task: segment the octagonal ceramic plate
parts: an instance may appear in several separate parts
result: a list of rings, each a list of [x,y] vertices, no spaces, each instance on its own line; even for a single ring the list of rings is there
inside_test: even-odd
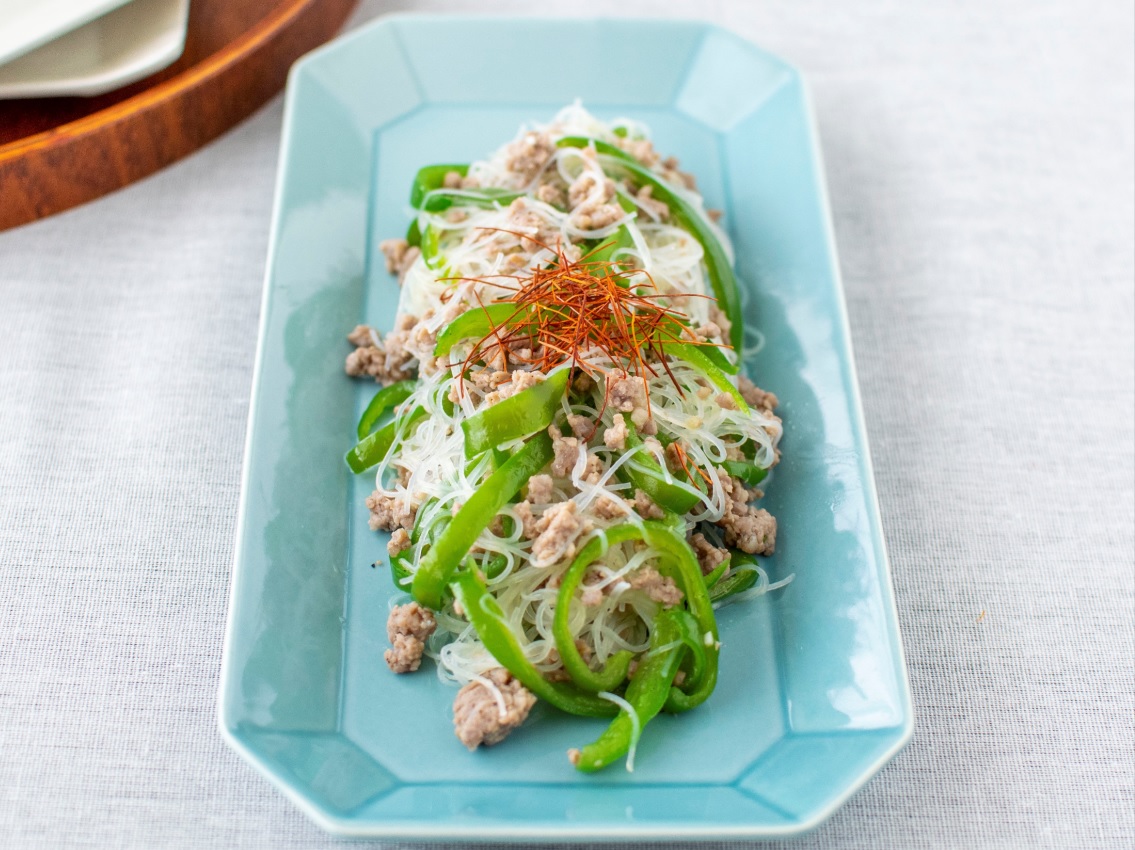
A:
[[[399,17],[381,20],[314,53],[297,65],[290,80],[250,422],[219,718],[225,738],[320,824],[336,833],[413,839],[522,840],[757,838],[801,832],[819,823],[885,764],[911,735],[911,709],[812,118],[804,85],[792,66],[725,32],[691,22]],[[787,589],[719,612],[723,642],[721,682],[711,701],[687,715],[660,718],[640,747],[635,771],[583,776],[570,768],[564,750],[593,738],[603,724],[540,710],[502,746],[468,754],[452,736],[452,693],[431,674],[391,676],[381,659],[391,583],[384,567],[370,567],[384,552],[383,540],[368,530],[363,499],[374,482],[349,474],[341,459],[369,390],[342,375],[346,331],[362,320],[388,330],[398,295],[376,249],[377,241],[405,231],[409,179],[423,163],[474,159],[511,137],[521,122],[546,119],[576,97],[602,117],[625,115],[649,123],[660,150],[674,153],[697,175],[709,206],[724,208],[746,296],[747,319],[766,339],[747,367],[781,399],[784,455],[764,503],[780,520],[777,553],[766,565],[773,579],[796,573]]]

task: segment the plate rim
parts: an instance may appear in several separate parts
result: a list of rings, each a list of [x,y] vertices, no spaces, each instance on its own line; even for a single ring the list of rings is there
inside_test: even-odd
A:
[[[250,487],[250,460],[258,408],[250,402],[246,431],[227,616],[223,644],[216,718],[222,739],[321,828],[333,835],[415,841],[460,839],[473,842],[536,840],[540,842],[661,840],[665,841],[766,839],[799,836],[817,829],[884,768],[913,739],[915,714],[890,557],[884,530],[850,327],[845,286],[836,241],[827,179],[810,82],[795,64],[719,24],[702,20],[664,17],[465,14],[395,12],[383,14],[303,55],[290,69],[287,82],[259,320],[250,399],[258,397],[266,342],[268,309],[278,241],[286,167],[289,158],[299,76],[320,57],[383,26],[405,22],[585,23],[607,21],[636,21],[687,26],[705,34],[718,33],[776,58],[792,72],[799,84],[808,138],[808,156],[815,170],[825,246],[832,260],[832,279],[842,343],[835,348],[849,377],[851,425],[861,438],[865,498],[872,515],[868,528],[878,551],[881,601],[895,628],[891,646],[896,666],[901,723],[885,729],[897,731],[897,737],[824,805],[785,825],[729,825],[720,823],[608,824],[597,826],[580,823],[481,824],[474,833],[466,826],[421,821],[370,820],[362,822],[330,814],[313,802],[283,776],[271,769],[237,735],[225,719],[235,627],[233,612],[236,605],[241,558],[239,542],[243,537]]]

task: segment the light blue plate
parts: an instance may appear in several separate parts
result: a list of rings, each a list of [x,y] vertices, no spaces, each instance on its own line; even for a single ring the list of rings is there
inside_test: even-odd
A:
[[[227,740],[322,826],[335,833],[406,839],[527,840],[758,838],[802,832],[821,822],[894,755],[911,735],[912,715],[814,128],[805,86],[793,67],[726,32],[694,23],[401,17],[380,20],[307,56],[291,73],[251,413],[220,703],[220,725]],[[660,151],[676,154],[697,177],[710,207],[724,208],[747,298],[746,321],[763,332],[765,344],[748,365],[760,384],[778,394],[785,423],[783,454],[764,503],[780,520],[777,553],[767,564],[772,579],[797,574],[787,589],[721,610],[722,672],[714,698],[691,714],[659,719],[642,741],[633,775],[617,768],[586,777],[571,769],[564,752],[593,738],[603,724],[537,710],[524,728],[499,747],[468,754],[452,734],[452,692],[427,669],[415,676],[391,676],[382,660],[391,585],[381,538],[368,530],[363,500],[374,484],[369,476],[352,477],[343,463],[357,416],[373,389],[344,377],[345,335],[360,320],[389,329],[398,293],[376,250],[377,241],[405,232],[409,181],[421,164],[475,159],[512,137],[521,122],[546,119],[576,97],[601,117],[629,116],[649,123]]]

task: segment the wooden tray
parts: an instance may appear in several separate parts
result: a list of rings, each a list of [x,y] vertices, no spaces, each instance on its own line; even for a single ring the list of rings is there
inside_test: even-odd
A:
[[[297,58],[335,35],[358,0],[192,0],[185,52],[175,64],[147,78],[110,93],[92,98],[54,98],[0,101],[0,231],[82,204],[148,175],[201,147],[255,111],[283,87],[290,67]]]

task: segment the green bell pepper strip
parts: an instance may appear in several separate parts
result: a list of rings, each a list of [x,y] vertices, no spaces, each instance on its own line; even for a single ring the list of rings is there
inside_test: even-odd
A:
[[[695,556],[682,534],[662,522],[646,521],[641,527],[631,524],[615,526],[592,538],[584,547],[561,579],[553,621],[553,635],[565,669],[579,688],[596,693],[615,689],[626,676],[632,654],[623,650],[612,655],[602,671],[591,670],[580,654],[570,629],[570,605],[584,573],[589,566],[604,555],[610,546],[633,540],[643,540],[659,552],[661,569],[678,580],[686,597],[686,602],[696,621],[696,634],[688,642],[694,665],[689,678],[693,693],[687,695],[679,691],[671,698],[678,711],[691,708],[707,698],[715,686],[717,670],[717,627],[708,593]],[[707,634],[712,636],[711,646],[707,646],[704,641]]]
[[[410,426],[425,415],[425,409],[418,406],[406,416],[401,416],[363,439],[346,454],[345,460],[353,472],[361,473],[381,462],[392,446],[403,424]]]
[[[719,648],[717,625],[712,606],[695,554],[683,536],[664,524],[654,521],[645,521],[643,525],[645,532],[644,540],[661,554],[660,568],[678,581],[685,595],[687,608],[696,620],[706,655],[704,667],[700,675],[690,675],[688,682],[690,692],[673,687],[664,707],[669,711],[676,712],[688,710],[704,702],[715,688],[717,679]]]
[[[425,211],[435,213],[442,212],[455,205],[475,206],[488,209],[498,206],[507,206],[517,199],[525,196],[524,193],[498,188],[487,187],[472,189],[436,189],[429,192],[425,197],[420,208]]]
[[[490,580],[499,576],[507,564],[507,558],[502,554],[494,553],[485,558],[479,565],[471,553],[463,559],[461,569],[465,571],[480,569],[486,580]]]
[[[739,293],[736,279],[726,254],[718,239],[704,219],[690,203],[680,196],[663,180],[633,157],[616,146],[587,137],[567,136],[556,141],[558,147],[584,148],[593,145],[600,156],[600,161],[605,165],[611,165],[615,171],[619,170],[640,184],[652,186],[652,197],[668,205],[675,223],[689,232],[702,246],[706,265],[715,295],[731,324],[731,341],[734,348],[739,351],[743,343],[743,328]]]
[[[759,579],[759,575],[755,569],[738,569],[719,581],[709,592],[710,598],[713,603],[719,602],[729,597],[750,589],[756,585]]]
[[[485,647],[495,659],[536,696],[565,712],[579,716],[608,717],[617,713],[617,705],[582,691],[566,683],[549,683],[526,657],[522,647],[509,626],[499,605],[475,571],[461,571],[454,576],[451,586],[455,596]]]
[[[407,233],[405,238],[409,246],[413,247],[420,246],[421,242],[421,230],[416,216],[411,222],[408,228]]]
[[[665,336],[659,341],[663,347],[681,344],[696,348],[700,352],[714,365],[720,370],[729,374],[738,374],[740,370],[739,365],[728,360],[718,345],[706,343],[687,342],[692,334],[688,325],[676,317],[668,316],[658,325],[660,330]]]
[[[727,558],[719,564],[709,573],[705,575],[704,579],[706,587],[711,590],[728,570],[731,564],[731,558]]]
[[[662,468],[653,455],[644,450],[636,453],[634,457],[621,465],[617,473],[620,478],[648,495],[657,505],[676,514],[683,515],[689,512],[700,501],[700,497],[674,484],[664,480]],[[624,415],[628,432],[625,443],[628,449],[636,448],[644,444],[629,416]]]
[[[720,467],[731,476],[740,479],[747,487],[756,487],[766,478],[769,470],[758,467],[754,464],[742,461],[725,460]]]
[[[755,555],[737,549],[729,548],[730,556],[730,567],[735,569],[744,566],[757,566],[759,562]]]
[[[545,380],[491,406],[483,407],[476,413],[461,423],[465,439],[465,454],[468,459],[507,442],[524,437],[547,428],[553,421],[567,387],[570,369],[565,368],[552,374]]]
[[[412,543],[418,543],[424,534],[428,540],[434,539],[440,534],[451,519],[451,514],[443,511],[432,520],[429,527],[425,527],[425,517],[430,515],[432,506],[436,504],[437,499],[428,499],[418,509],[415,516],[415,521],[410,534]]]
[[[539,472],[553,457],[552,440],[546,433],[539,433],[532,438],[499,469],[490,475],[459,511],[421,559],[412,585],[412,595],[419,603],[436,610],[441,607],[443,594],[453,574],[478,537],[508,501],[531,477]]]
[[[581,749],[575,767],[582,772],[591,773],[601,769],[626,756],[632,747],[636,746],[647,723],[661,711],[668,698],[672,683],[678,672],[685,647],[679,640],[684,618],[690,618],[686,612],[676,609],[661,612],[655,620],[651,642],[652,650],[640,663],[624,697],[635,713],[635,720],[622,708],[604,732],[594,741]],[[628,771],[633,770],[633,763],[627,762]]]
[[[420,209],[428,193],[443,188],[446,175],[451,172],[456,172],[464,177],[468,172],[469,164],[437,164],[423,167],[417,172],[411,187],[410,204],[416,209]]]
[[[591,254],[586,256],[581,262],[585,264],[598,264],[612,261],[615,254],[629,248],[634,248],[634,242],[626,225],[620,225],[608,239],[601,241]]]
[[[727,359],[721,349],[715,345],[709,344],[693,346],[699,351],[712,363],[719,369],[727,374],[734,375],[738,374],[740,370],[740,365]]]
[[[680,619],[680,628],[676,639],[685,644],[688,654],[682,661],[683,668],[689,665],[688,678],[692,681],[698,681],[704,676],[708,659],[707,650],[704,644],[697,620],[687,611],[683,609],[670,609],[676,611],[680,610],[684,616]]]
[[[428,544],[440,536],[452,520],[451,514],[445,512],[435,515],[430,522],[429,527],[425,527],[425,517],[430,514],[430,507],[437,502],[431,499],[422,504],[417,511],[414,524],[410,534],[411,542],[417,545],[424,535]],[[409,582],[403,584],[402,580],[413,576],[409,567],[411,554],[411,550],[407,549],[391,557],[392,577],[397,590],[406,591],[409,587]]]
[[[723,371],[719,369],[705,352],[703,347],[687,343],[670,343],[665,346],[668,352],[685,361],[702,373],[713,384],[720,390],[731,396],[737,405],[738,409],[746,413],[750,413],[750,408],[737,388]]]
[[[484,572],[487,578],[491,579],[495,578],[501,574],[507,565],[508,561],[507,557],[501,553],[493,553],[484,560]]]
[[[437,270],[440,266],[440,231],[431,225],[427,225],[421,237],[420,246],[421,256],[427,267],[433,270]]]
[[[458,316],[446,325],[439,334],[435,347],[434,356],[440,358],[449,354],[455,344],[465,339],[473,339],[482,340],[489,336],[495,328],[500,328],[526,320],[529,314],[528,308],[511,302],[497,302],[472,308]]]
[[[395,587],[399,591],[406,591],[408,584],[401,583],[406,579],[409,578],[412,574],[408,567],[408,559],[404,553],[399,553],[395,555],[390,558],[391,573],[391,577]]]
[[[611,655],[602,671],[593,671],[581,656],[570,628],[571,603],[587,568],[605,555],[610,546],[643,538],[643,530],[633,523],[615,526],[597,534],[583,547],[561,579],[553,620],[553,633],[564,668],[578,687],[593,693],[615,690],[626,677],[633,654],[625,649]]]
[[[411,187],[410,203],[414,208],[431,212],[441,212],[453,205],[455,201],[462,200],[468,203],[481,206],[491,206],[495,203],[509,203],[524,194],[510,190],[494,187],[455,189],[447,189],[444,184],[446,175],[451,172],[456,172],[462,176],[468,174],[469,164],[439,164],[422,167],[417,173]]]
[[[410,583],[402,584],[402,580],[412,577],[412,573],[409,567],[411,554],[411,549],[406,549],[390,557],[393,583],[398,591],[406,591]],[[427,529],[424,528],[424,519],[436,501],[431,499],[421,504],[416,512],[414,524],[410,532],[411,543],[417,544]],[[432,533],[440,532],[451,518],[443,513],[427,530]]]
[[[384,413],[389,409],[406,400],[413,392],[417,384],[415,380],[405,380],[390,385],[379,390],[372,399],[363,413],[357,427],[357,433],[358,439],[363,440],[369,435]]]

